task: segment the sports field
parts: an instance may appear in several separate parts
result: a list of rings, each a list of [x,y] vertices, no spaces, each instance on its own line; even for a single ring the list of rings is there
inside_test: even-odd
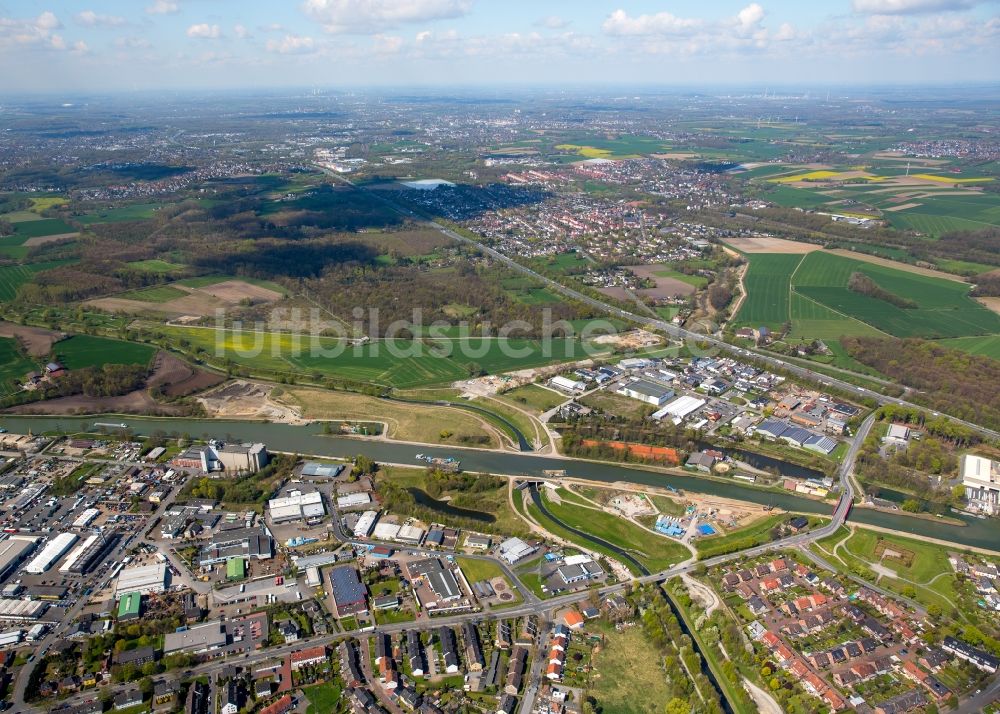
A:
[[[898,337],[946,338],[1000,334],[1000,317],[968,297],[969,286],[963,283],[896,269],[889,266],[860,261],[823,251],[815,251],[805,255],[763,254],[749,255],[750,267],[744,282],[748,294],[735,320],[736,324],[777,329],[788,320],[793,324],[792,336],[806,339],[835,339],[843,335],[863,335],[878,332]],[[854,292],[847,287],[850,276],[855,272],[865,274],[886,291],[916,304],[916,308],[901,308],[884,300]]]
[[[77,369],[108,364],[148,364],[156,350],[147,345],[124,342],[106,338],[83,335],[74,335],[52,346],[58,360],[69,369]]]
[[[381,384],[403,388],[448,383],[468,377],[471,368],[477,366],[490,374],[583,358],[587,355],[580,340],[552,340],[547,347],[538,341],[521,339],[496,340],[492,339],[418,340],[377,341],[362,345],[349,345],[336,339],[277,333],[237,332],[198,328],[163,327],[158,329],[179,341],[184,338],[193,348],[201,347],[211,355],[222,356],[249,367],[310,376],[328,377]]]

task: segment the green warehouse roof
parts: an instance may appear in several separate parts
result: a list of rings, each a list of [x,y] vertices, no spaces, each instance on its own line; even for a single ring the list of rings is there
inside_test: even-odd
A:
[[[239,557],[234,557],[227,560],[227,579],[241,579],[245,577],[245,562],[243,558]]]
[[[141,595],[137,592],[129,592],[122,596],[119,603],[118,614],[118,618],[129,617],[138,617],[141,605]]]

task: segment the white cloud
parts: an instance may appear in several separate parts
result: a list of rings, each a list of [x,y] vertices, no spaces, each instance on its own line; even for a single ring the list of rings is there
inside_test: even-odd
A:
[[[238,23],[233,27],[233,32],[236,37],[240,39],[246,39],[251,37],[249,30],[243,25]]]
[[[124,17],[119,16],[99,14],[91,10],[85,10],[75,15],[75,19],[78,24],[90,27],[115,27],[125,25],[126,21]]]
[[[62,24],[54,14],[50,11],[43,11],[34,22],[35,26],[44,31],[49,31],[61,28]]]
[[[120,37],[116,39],[114,43],[115,47],[122,49],[146,49],[152,46],[148,39],[140,37],[133,37]]]
[[[543,27],[549,29],[563,29],[569,26],[571,22],[559,16],[552,15],[541,19],[534,24],[539,27]]]
[[[967,10],[977,4],[977,0],[853,0],[852,5],[854,11],[861,14],[900,15]]]
[[[187,29],[186,33],[189,38],[200,39],[219,39],[222,35],[219,25],[215,24],[201,23],[192,25]]]
[[[266,44],[266,51],[281,54],[303,54],[313,52],[316,43],[312,37],[287,34],[280,40],[270,39]]]
[[[775,34],[773,38],[775,41],[784,42],[792,40],[796,38],[797,34],[794,28],[791,24],[786,22],[781,24],[778,30]]]
[[[403,38],[396,36],[379,34],[373,37],[374,50],[378,53],[384,55],[389,55],[398,54],[402,48],[404,43]]]
[[[147,14],[156,15],[160,15],[173,14],[179,11],[179,4],[173,0],[154,0],[152,4],[147,6],[145,10]]]
[[[74,43],[72,47],[72,52],[79,54],[84,54],[89,52],[89,47],[84,41],[80,40]]]
[[[302,7],[306,15],[322,25],[327,32],[335,33],[374,34],[404,24],[461,17],[471,9],[471,0],[305,0]]]
[[[662,12],[651,15],[641,15],[634,17],[629,16],[624,10],[618,9],[611,13],[602,24],[602,28],[606,34],[617,36],[678,35],[690,32],[702,26],[703,22],[695,18],[680,18],[668,12]]]
[[[67,50],[69,46],[64,38],[54,31],[62,28],[62,24],[55,14],[49,11],[45,11],[33,19],[24,20],[0,17],[0,46],[14,46],[44,48],[59,50]]]
[[[736,21],[738,26],[741,31],[750,31],[759,26],[765,15],[764,9],[757,3],[753,3],[740,10],[736,17]]]

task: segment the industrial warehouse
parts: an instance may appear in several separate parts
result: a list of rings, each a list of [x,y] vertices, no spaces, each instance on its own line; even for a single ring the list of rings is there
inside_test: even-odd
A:
[[[0,580],[6,579],[36,548],[39,538],[15,535],[7,537],[0,542]]]
[[[116,596],[120,598],[123,593],[136,592],[140,594],[159,593],[164,591],[168,588],[170,580],[170,573],[165,563],[154,563],[149,565],[127,568],[123,569],[119,574],[116,586]]]
[[[44,548],[25,567],[25,571],[32,574],[40,574],[45,572],[61,558],[78,539],[77,535],[70,533],[64,533],[57,536],[46,544]]]
[[[661,406],[674,396],[675,392],[672,388],[658,382],[648,379],[639,379],[624,385],[617,390],[618,394],[640,400],[657,407]]]
[[[69,574],[85,574],[99,563],[107,552],[115,545],[119,537],[116,533],[106,535],[102,532],[95,532],[89,536],[69,554],[62,565],[58,569],[60,573]]]
[[[302,493],[298,490],[291,490],[287,496],[270,499],[268,503],[268,514],[273,524],[278,524],[301,520],[309,524],[319,522],[326,514],[321,492]]]

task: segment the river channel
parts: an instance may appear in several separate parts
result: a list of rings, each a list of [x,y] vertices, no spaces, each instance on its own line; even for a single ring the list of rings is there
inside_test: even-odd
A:
[[[187,434],[195,438],[214,438],[232,441],[258,441],[266,443],[272,450],[347,459],[360,454],[381,462],[418,466],[426,465],[416,457],[417,453],[459,459],[463,470],[514,476],[542,476],[545,470],[564,470],[571,477],[609,483],[618,481],[679,489],[808,513],[831,513],[833,505],[785,493],[759,489],[739,483],[678,474],[665,474],[630,465],[621,465],[524,453],[491,451],[465,448],[416,445],[387,441],[324,435],[319,424],[295,425],[229,420],[202,420],[124,416],[0,417],[0,425],[14,433],[94,430],[94,422],[125,423],[135,434],[146,435],[161,432],[171,435]],[[850,517],[853,522],[881,527],[907,534],[944,540],[958,544],[1000,550],[1000,522],[961,516],[964,526],[855,507]]]

